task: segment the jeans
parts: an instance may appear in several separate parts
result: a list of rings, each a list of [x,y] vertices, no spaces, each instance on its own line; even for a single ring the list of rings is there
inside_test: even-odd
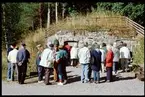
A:
[[[18,80],[18,68],[17,63],[11,63],[11,78],[13,82],[14,80],[14,71],[15,71],[17,75],[17,79],[15,80]]]
[[[85,83],[89,81],[88,75],[89,69],[89,64],[87,63],[85,64],[81,64],[81,69],[82,67],[81,74],[81,82],[85,82]]]
[[[93,69],[93,73],[94,81],[99,81],[100,77],[100,75],[99,71],[94,71]]]
[[[113,62],[113,70],[116,74],[117,72],[117,70],[118,62]]]
[[[58,77],[60,82],[62,82],[63,78],[63,68],[62,64],[58,64]]]
[[[38,76],[38,81],[42,81],[43,77],[43,75],[44,67],[40,66],[37,66]]]
[[[11,64],[12,63],[8,62],[8,67],[7,76],[7,80],[11,80]]]

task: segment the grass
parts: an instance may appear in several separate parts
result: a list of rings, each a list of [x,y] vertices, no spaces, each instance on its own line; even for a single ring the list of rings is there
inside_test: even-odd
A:
[[[97,31],[102,29],[102,30],[106,29],[117,36],[126,37],[125,34],[127,34],[127,36],[135,34],[131,32],[135,31],[131,28],[125,25],[126,24],[122,17],[121,19],[119,14],[114,14],[113,12],[107,11],[99,12],[101,11],[94,11],[91,13],[89,13],[85,16],[81,15],[81,14],[74,17],[67,17],[66,19],[59,21],[56,25],[55,23],[51,25],[50,25],[49,29],[44,28],[41,30],[39,29],[35,31],[25,35],[25,39],[21,39],[24,40],[27,46],[27,48],[30,52],[31,55],[30,62],[28,65],[27,74],[28,76],[30,73],[31,72],[35,72],[36,70],[35,57],[36,59],[36,51],[37,53],[36,46],[38,44],[42,44],[44,47],[46,43],[46,39],[45,38],[54,34],[58,31],[63,30],[67,30],[74,31],[78,33],[81,33],[85,31]],[[7,76],[5,76],[7,70],[6,53],[6,51],[2,51],[3,55],[2,62],[2,72],[3,78]],[[118,18],[115,17],[119,16],[118,17]],[[105,18],[108,17],[110,18]]]
[[[139,43],[134,50],[133,56],[134,60],[134,64],[135,62],[137,66],[138,65],[142,67],[144,67],[144,37],[143,37],[139,39],[138,38]]]

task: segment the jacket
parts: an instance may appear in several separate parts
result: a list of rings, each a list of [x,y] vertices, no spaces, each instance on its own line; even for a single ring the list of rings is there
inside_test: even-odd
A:
[[[82,65],[83,64],[90,63],[90,57],[91,57],[89,49],[86,47],[84,47],[80,49],[78,53],[79,61]]]
[[[113,58],[114,56],[112,50],[108,50],[110,51],[107,51],[105,62],[106,63],[106,67],[112,67],[113,65]]]
[[[91,59],[94,59],[92,61],[94,62],[90,62],[91,64],[91,69],[95,71],[100,71],[101,65],[101,51],[100,50],[96,51],[98,50],[91,50]]]
[[[118,49],[115,47],[113,47],[112,50],[114,55],[113,62],[119,62],[120,52],[119,54],[119,49]]]
[[[9,62],[13,63],[17,63],[17,56],[18,50],[17,49],[13,49],[13,50],[9,52],[8,57]]]
[[[42,52],[41,59],[39,65],[44,67],[51,68],[53,67],[53,61],[54,57],[53,54],[53,50],[52,50],[48,48],[44,49],[44,51]]]
[[[72,47],[71,52],[70,50],[71,59],[78,59],[78,48]]]

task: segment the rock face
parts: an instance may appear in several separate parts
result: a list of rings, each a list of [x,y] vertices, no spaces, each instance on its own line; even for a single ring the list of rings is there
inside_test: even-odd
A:
[[[63,42],[66,41],[70,40],[73,41],[73,40],[76,41],[80,41],[78,42],[82,41],[86,41],[89,42],[90,46],[91,44],[91,43],[95,41],[96,42],[99,44],[103,43],[103,42],[107,44],[113,44],[113,42],[117,41],[115,40],[120,40],[126,43],[127,43],[128,48],[132,51],[132,44],[135,44],[135,41],[132,41],[127,39],[119,38],[115,36],[111,35],[109,35],[107,31],[90,32],[84,31],[81,33],[80,33],[76,31],[74,32],[75,31],[62,30],[64,31],[60,31],[56,32],[56,34],[49,37],[48,36],[48,41],[53,41],[56,37],[56,35],[61,45],[62,44],[63,46]]]
[[[144,81],[144,68],[142,67],[138,67],[136,71],[135,72],[135,77],[137,77],[140,81]]]

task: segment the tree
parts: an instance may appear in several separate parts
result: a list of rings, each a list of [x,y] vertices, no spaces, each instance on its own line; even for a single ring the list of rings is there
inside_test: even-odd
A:
[[[47,30],[49,28],[50,24],[50,4],[48,2],[48,7],[47,20]]]
[[[57,9],[58,4],[57,1],[55,4],[55,14],[56,24],[58,21],[58,10],[57,12],[58,8]]]

